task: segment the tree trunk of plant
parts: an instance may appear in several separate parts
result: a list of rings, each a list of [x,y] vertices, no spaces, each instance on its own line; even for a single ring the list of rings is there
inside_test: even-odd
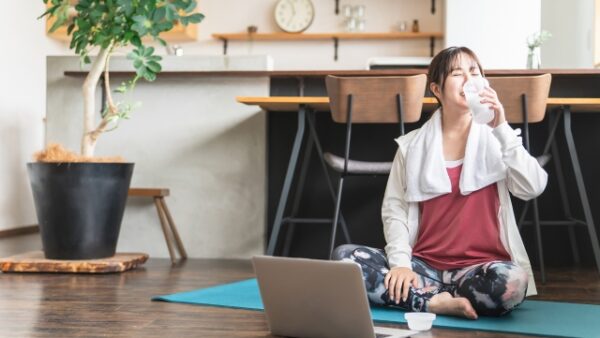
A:
[[[93,157],[97,139],[97,135],[92,134],[95,129],[95,117],[97,113],[95,103],[95,95],[98,82],[104,69],[112,46],[100,50],[93,62],[90,70],[83,84],[84,112],[84,129],[81,147],[81,155],[88,157]]]

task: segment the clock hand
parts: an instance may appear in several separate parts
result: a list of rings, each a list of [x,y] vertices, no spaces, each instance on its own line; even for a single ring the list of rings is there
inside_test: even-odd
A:
[[[288,0],[288,2],[291,6],[292,10],[292,15],[288,21],[287,24],[289,25],[292,21],[296,14],[294,2],[292,0]]]

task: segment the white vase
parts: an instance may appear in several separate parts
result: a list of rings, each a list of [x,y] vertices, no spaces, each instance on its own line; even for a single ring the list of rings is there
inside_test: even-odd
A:
[[[540,49],[539,47],[535,47],[537,48],[529,49],[527,59],[527,66],[526,64],[527,69],[539,69],[541,68]]]

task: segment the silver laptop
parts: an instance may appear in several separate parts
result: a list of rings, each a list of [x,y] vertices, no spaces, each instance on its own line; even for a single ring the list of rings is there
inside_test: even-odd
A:
[[[354,263],[348,262],[262,256],[255,256],[252,260],[257,278],[268,324],[272,334],[284,336],[320,338],[329,337],[344,337],[351,338],[408,337],[419,332],[400,329],[373,327],[369,305],[360,267]]]

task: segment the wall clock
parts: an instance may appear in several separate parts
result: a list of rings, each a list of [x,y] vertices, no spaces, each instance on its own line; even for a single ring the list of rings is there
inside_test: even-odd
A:
[[[299,33],[307,29],[313,21],[315,13],[313,3],[309,0],[279,0],[276,5],[274,15],[277,25],[284,31],[290,33]]]

